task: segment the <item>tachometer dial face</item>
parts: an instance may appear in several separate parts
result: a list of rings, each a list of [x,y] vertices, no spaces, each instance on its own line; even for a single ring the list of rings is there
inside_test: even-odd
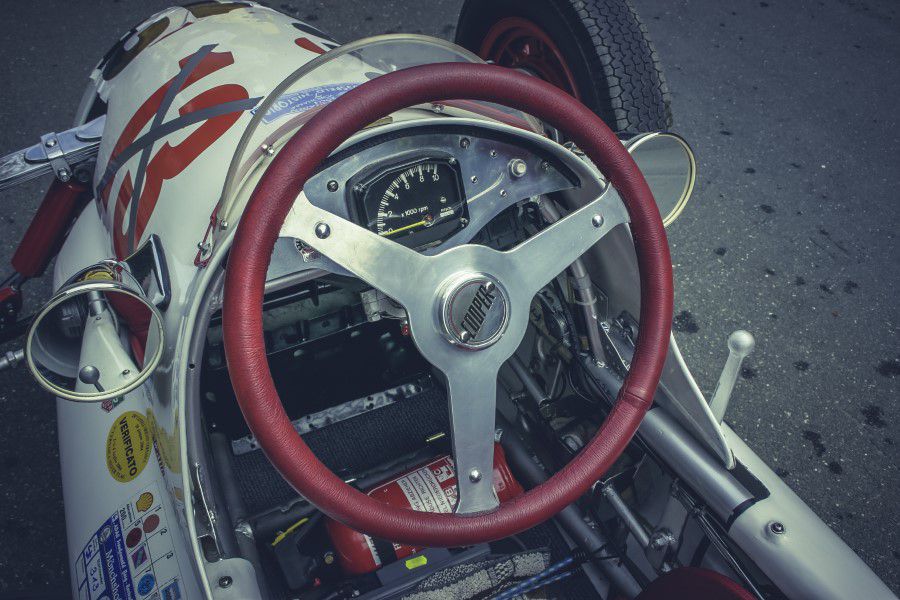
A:
[[[367,227],[377,234],[412,247],[419,247],[440,241],[465,225],[467,221],[467,211],[459,174],[456,164],[444,159],[428,159],[388,170],[379,174],[362,186],[360,205]]]

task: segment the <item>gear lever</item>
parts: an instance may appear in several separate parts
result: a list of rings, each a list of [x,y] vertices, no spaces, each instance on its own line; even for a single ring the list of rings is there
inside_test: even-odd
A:
[[[729,354],[718,381],[717,385],[710,402],[710,409],[716,421],[721,424],[726,412],[743,361],[753,350],[755,346],[755,340],[752,334],[745,330],[737,330],[730,335],[727,342]]]

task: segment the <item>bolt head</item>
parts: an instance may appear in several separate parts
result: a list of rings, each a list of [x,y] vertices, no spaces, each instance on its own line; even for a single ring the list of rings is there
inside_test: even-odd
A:
[[[509,169],[512,176],[516,178],[519,178],[525,175],[527,171],[527,165],[523,160],[519,159],[512,159],[509,164]]]
[[[460,147],[464,149],[468,148],[469,147],[471,142],[470,142],[469,138],[468,138],[463,137],[460,141]]]
[[[477,469],[472,469],[469,474],[469,478],[472,483],[478,483],[482,478],[481,472]]]
[[[55,139],[50,139],[45,142],[45,146],[49,148],[55,147],[57,143]]]
[[[338,190],[339,186],[338,182],[335,180],[330,180],[327,184],[327,188],[329,192],[334,192]]]
[[[66,169],[60,169],[57,173],[58,178],[63,182],[67,182],[71,179],[71,175],[69,171]]]
[[[219,588],[227,588],[231,586],[233,582],[233,578],[226,575],[219,578],[218,582]]]
[[[465,330],[462,330],[459,335],[461,341],[465,343],[466,342],[467,342],[471,339],[471,335],[469,331]]]
[[[331,233],[331,230],[329,225],[323,222],[319,222],[315,227],[315,232],[316,236],[320,239],[325,239],[329,237]]]
[[[784,525],[781,522],[775,521],[770,524],[770,531],[775,534],[779,535],[785,533],[786,529]]]
[[[599,228],[603,225],[604,221],[604,220],[602,216],[603,215],[597,214],[593,216],[591,221],[594,227]]]

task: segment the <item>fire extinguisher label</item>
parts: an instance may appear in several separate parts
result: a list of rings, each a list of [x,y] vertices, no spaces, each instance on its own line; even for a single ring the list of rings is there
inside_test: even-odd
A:
[[[396,482],[404,494],[411,508],[417,511],[440,513],[448,513],[452,511],[455,498],[455,473],[452,461],[447,457],[419,469],[398,479]],[[442,483],[447,483],[447,488],[442,487]],[[449,497],[447,492],[451,492],[453,498]]]

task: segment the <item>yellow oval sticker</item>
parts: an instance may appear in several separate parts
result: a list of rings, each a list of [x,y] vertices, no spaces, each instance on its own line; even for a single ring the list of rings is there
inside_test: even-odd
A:
[[[132,481],[142,472],[148,462],[152,446],[152,440],[146,419],[141,413],[134,411],[128,411],[118,417],[109,431],[106,446],[106,460],[108,469],[112,477],[118,481],[123,483]]]

